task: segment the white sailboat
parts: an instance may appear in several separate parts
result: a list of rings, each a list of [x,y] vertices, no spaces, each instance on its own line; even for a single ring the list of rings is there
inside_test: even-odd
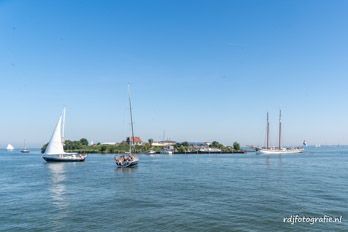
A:
[[[139,159],[134,153],[134,130],[133,123],[132,106],[130,92],[130,87],[128,84],[128,92],[130,116],[131,124],[131,136],[129,142],[130,147],[129,154],[121,155],[114,158],[116,165],[121,168],[133,167],[137,165],[139,161]]]
[[[64,107],[62,114],[59,119],[55,129],[52,136],[42,157],[45,161],[50,162],[71,162],[84,161],[87,155],[84,155],[76,153],[66,153],[64,150],[64,135],[65,113],[65,109]]]
[[[21,151],[21,153],[30,153],[30,150],[27,148],[26,141],[24,141],[24,147]]]
[[[8,152],[9,151],[13,151],[15,149],[13,145],[12,144],[8,144],[6,148]]]
[[[281,144],[282,123],[281,120],[281,112],[280,110],[279,119],[279,130],[278,147],[269,147],[269,116],[267,112],[267,123],[266,134],[267,139],[266,144],[266,148],[260,149],[258,152],[261,154],[272,155],[291,154],[296,154],[301,153],[305,150],[302,148],[290,148],[282,147]]]

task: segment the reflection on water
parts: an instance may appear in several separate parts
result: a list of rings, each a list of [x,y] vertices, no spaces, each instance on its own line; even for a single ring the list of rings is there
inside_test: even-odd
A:
[[[282,165],[282,155],[272,156],[266,155],[268,156],[264,156],[265,160],[265,161],[267,168],[270,168],[272,165],[272,161],[273,163],[273,167],[275,163],[279,167],[283,166]]]
[[[116,173],[123,173],[128,174],[135,173],[137,171],[137,167],[126,168],[122,168],[116,167],[115,170]]]
[[[64,163],[48,163],[47,165],[51,175],[50,189],[51,195],[53,202],[58,208],[63,209],[69,206],[67,199],[65,199],[66,187],[64,183],[64,182],[66,178],[64,170]]]

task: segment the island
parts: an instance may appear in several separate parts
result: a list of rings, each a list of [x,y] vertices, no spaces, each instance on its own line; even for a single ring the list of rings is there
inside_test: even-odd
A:
[[[149,139],[147,142],[143,142],[139,137],[134,137],[133,140],[134,152],[139,153],[152,153],[150,154],[164,153],[163,150],[170,150],[174,154],[215,154],[238,153],[246,153],[246,151],[241,149],[239,142],[234,142],[231,146],[227,145],[224,145],[218,141],[214,141],[210,143],[206,142],[188,142],[162,141],[155,142],[153,139]],[[82,138],[79,140],[71,141],[73,140],[64,140],[64,150],[67,152],[90,153],[109,154],[123,154],[129,152],[130,144],[130,139],[129,137],[124,141],[116,143],[90,143],[86,138]],[[48,144],[42,145],[41,152],[44,153]]]

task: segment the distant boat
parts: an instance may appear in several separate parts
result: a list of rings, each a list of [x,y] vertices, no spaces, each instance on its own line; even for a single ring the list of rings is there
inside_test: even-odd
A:
[[[42,157],[45,161],[50,162],[75,162],[84,161],[87,155],[84,155],[76,153],[66,153],[64,150],[64,135],[65,113],[65,107],[63,111],[63,112],[59,119],[55,129],[51,138],[48,144],[44,154]]]
[[[152,150],[149,150],[147,153],[147,154],[152,155],[152,154],[156,154],[156,151]]]
[[[128,94],[129,106],[131,125],[131,136],[129,140],[129,154],[122,155],[115,157],[114,158],[117,167],[122,168],[126,168],[133,167],[137,165],[139,161],[139,159],[134,153],[134,128],[133,124],[132,105],[130,93],[130,87],[128,84]]]
[[[280,110],[279,119],[279,135],[278,146],[277,148],[273,147],[269,147],[269,131],[270,133],[269,124],[269,116],[267,112],[267,119],[266,138],[267,142],[266,143],[266,148],[265,148],[258,150],[258,153],[269,155],[273,155],[290,154],[296,154],[301,153],[305,150],[302,148],[286,148],[281,146],[281,135],[282,129],[281,116],[281,112]]]
[[[8,144],[6,148],[8,151],[13,151],[15,149],[13,145],[12,144]]]
[[[172,155],[174,154],[174,149],[169,147],[165,148],[163,148],[160,152],[161,154],[165,154]]]
[[[223,151],[221,149],[208,147],[204,147],[200,149],[199,148],[199,152],[204,153],[219,153]]]
[[[26,141],[24,141],[24,146],[22,150],[20,151],[23,153],[30,153],[30,151],[28,148],[27,150]]]

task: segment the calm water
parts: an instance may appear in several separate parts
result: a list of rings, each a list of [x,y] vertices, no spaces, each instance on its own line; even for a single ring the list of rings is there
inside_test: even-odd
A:
[[[245,155],[180,155],[170,156],[160,155],[153,157],[144,155],[140,156],[141,162],[137,168],[124,170],[115,168],[111,155],[90,155],[84,163],[44,163],[39,153],[23,154],[16,152],[8,153],[4,151],[0,154],[0,231],[7,231],[145,231],[314,231],[348,231],[348,149],[343,147],[312,149],[301,155],[294,156],[272,157],[259,156],[252,153]],[[342,224],[298,224],[292,225],[283,223],[283,218],[295,214],[313,216],[343,216]]]

